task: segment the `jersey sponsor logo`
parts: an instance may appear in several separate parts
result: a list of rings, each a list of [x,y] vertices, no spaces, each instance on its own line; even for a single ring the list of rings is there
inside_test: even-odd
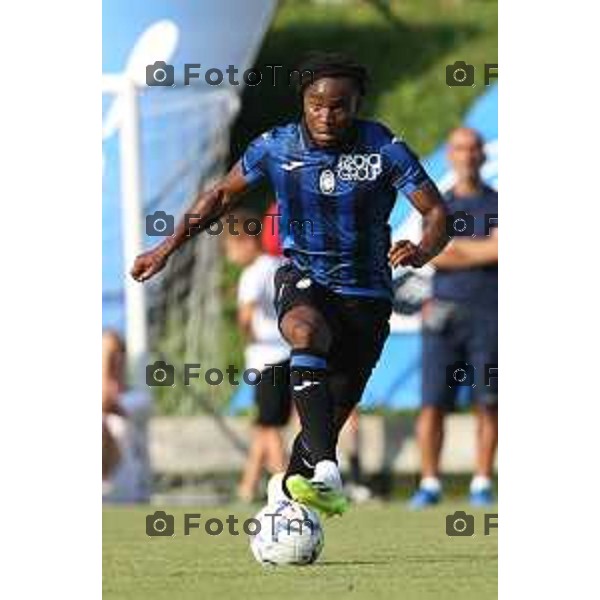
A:
[[[344,154],[340,156],[336,168],[337,175],[341,181],[374,181],[378,177],[382,170],[381,163],[381,154],[377,153],[369,154]]]
[[[291,161],[288,163],[284,163],[282,164],[282,168],[287,171],[291,171],[305,165],[306,164],[302,161]]]
[[[330,194],[334,192],[336,186],[335,175],[331,169],[326,169],[321,172],[319,179],[319,186],[322,193],[326,194]]]

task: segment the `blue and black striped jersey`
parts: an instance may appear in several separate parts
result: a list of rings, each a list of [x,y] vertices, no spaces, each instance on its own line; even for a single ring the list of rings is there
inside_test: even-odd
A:
[[[292,123],[271,129],[251,142],[241,159],[243,172],[250,185],[266,178],[272,185],[280,210],[279,230],[284,253],[296,266],[317,282],[340,294],[391,298],[391,272],[387,256],[390,245],[390,231],[388,219],[399,190],[406,194],[411,193],[430,180],[415,155],[383,125],[374,121],[357,120],[347,144],[335,149],[318,148],[312,143],[303,123]]]

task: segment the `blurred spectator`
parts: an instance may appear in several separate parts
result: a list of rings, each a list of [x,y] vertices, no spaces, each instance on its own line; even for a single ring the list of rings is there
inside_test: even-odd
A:
[[[271,474],[286,470],[286,458],[281,429],[289,420],[291,409],[291,397],[288,384],[289,348],[280,335],[274,304],[274,275],[282,260],[264,253],[259,235],[249,235],[239,226],[237,235],[228,234],[225,240],[227,259],[243,268],[238,287],[238,323],[248,343],[245,350],[245,368],[261,371],[261,382],[254,386],[255,400],[258,410],[251,446],[238,491],[239,498],[244,501],[253,501],[264,466]],[[240,210],[235,214],[241,224],[257,217],[252,212]]]
[[[350,499],[355,503],[361,503],[369,500],[372,496],[371,490],[363,484],[362,469],[360,458],[360,412],[355,408],[351,413],[343,428],[348,432],[349,447],[348,445],[347,455],[349,467],[349,477],[347,482],[344,487],[345,492]]]
[[[102,478],[103,482],[108,481],[111,475],[118,464],[121,458],[118,445],[114,437],[111,433],[103,417],[102,426]]]
[[[477,430],[475,475],[472,480],[470,490],[471,503],[477,507],[492,503],[492,474],[498,438],[497,399],[497,377],[486,380],[485,374],[490,365],[497,365],[497,273],[498,247],[497,226],[486,233],[486,222],[490,222],[489,215],[497,215],[497,192],[484,184],[480,177],[480,169],[485,159],[482,139],[475,130],[460,127],[450,134],[448,145],[448,157],[456,177],[455,184],[446,197],[449,215],[462,211],[474,219],[473,224],[474,235],[456,237],[433,262],[436,272],[433,283],[433,297],[423,308],[423,404],[417,425],[417,436],[422,458],[422,478],[419,488],[411,500],[412,507],[421,508],[439,502],[443,491],[439,477],[439,464],[443,441],[443,422],[445,414],[453,408],[458,390],[468,389],[476,406]],[[455,373],[460,381],[467,373],[461,360],[474,367],[475,387],[456,386]],[[468,222],[463,220],[458,231]]]
[[[103,499],[110,502],[144,502],[149,500],[150,492],[150,475],[147,428],[151,409],[151,399],[145,390],[136,390],[126,386],[125,368],[126,364],[125,346],[121,337],[116,332],[108,330],[103,332],[102,343],[103,362],[102,367],[102,417],[103,449]]]

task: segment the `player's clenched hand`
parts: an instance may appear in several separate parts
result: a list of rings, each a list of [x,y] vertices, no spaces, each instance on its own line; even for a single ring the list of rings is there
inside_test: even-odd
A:
[[[136,280],[142,282],[150,278],[163,269],[167,262],[168,255],[158,247],[142,254],[137,257],[131,270],[131,276]]]
[[[393,267],[403,266],[422,267],[426,262],[423,255],[418,246],[407,240],[402,240],[395,243],[389,251],[388,256],[390,262]]]

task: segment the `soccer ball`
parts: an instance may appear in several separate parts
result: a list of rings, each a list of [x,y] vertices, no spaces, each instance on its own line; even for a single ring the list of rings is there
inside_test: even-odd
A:
[[[393,310],[401,315],[410,316],[415,314],[420,311],[424,302],[431,297],[432,287],[432,271],[425,269],[417,271],[417,269],[407,268],[397,270],[394,275],[393,286],[394,293],[393,300]]]
[[[260,529],[255,534],[250,536],[250,546],[253,554],[257,561],[264,565],[303,565],[312,563],[317,560],[324,546],[324,533],[318,514],[303,505],[287,499],[277,501],[263,508],[254,518],[260,523]]]

